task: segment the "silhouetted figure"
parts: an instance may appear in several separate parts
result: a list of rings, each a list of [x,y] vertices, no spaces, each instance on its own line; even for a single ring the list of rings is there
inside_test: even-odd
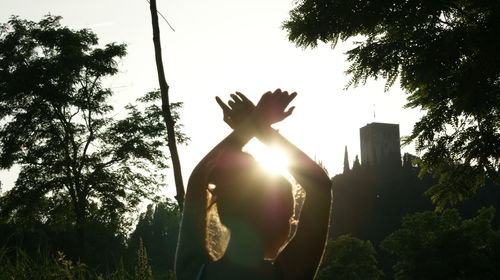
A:
[[[269,126],[283,120],[291,114],[293,109],[284,111],[297,93],[289,94],[278,89],[274,93],[266,92],[256,106],[241,93],[232,94],[227,106],[217,97],[217,101],[223,110],[225,121],[233,128],[233,132],[208,153],[193,170],[188,184],[176,260],[176,271],[178,279],[242,279],[313,279],[322,256],[327,235],[331,200],[331,181],[321,167],[277,132]],[[290,162],[289,171],[307,194],[302,208],[295,235],[289,240],[291,218],[294,213],[294,202],[291,184],[283,177],[265,172],[250,155],[241,151],[242,147],[254,136],[266,144],[278,145],[288,152]],[[215,240],[223,235],[212,218],[215,210],[221,222],[230,233],[227,249],[219,251],[221,240]]]

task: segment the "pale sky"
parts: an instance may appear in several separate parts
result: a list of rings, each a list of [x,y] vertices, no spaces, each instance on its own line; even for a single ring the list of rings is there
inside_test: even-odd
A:
[[[359,128],[374,121],[378,122],[399,123],[401,136],[409,135],[413,125],[420,115],[418,110],[402,109],[407,99],[396,84],[389,92],[383,92],[384,81],[370,81],[364,86],[343,90],[349,78],[344,73],[348,66],[344,53],[353,44],[340,42],[333,51],[329,45],[322,44],[316,49],[300,49],[288,41],[286,32],[281,28],[282,22],[288,19],[288,12],[293,6],[293,0],[261,0],[245,1],[223,0],[158,0],[158,10],[167,18],[174,28],[174,33],[160,17],[160,24],[166,77],[170,87],[171,102],[184,102],[181,118],[185,132],[191,139],[189,144],[180,148],[180,157],[185,184],[193,167],[209,150],[231,131],[222,120],[222,114],[214,98],[217,94],[225,101],[233,91],[241,91],[256,103],[263,92],[278,89],[299,92],[292,105],[297,106],[292,116],[276,126],[282,134],[312,157],[323,162],[331,176],[342,172],[344,148],[347,144],[351,163],[359,152]],[[106,82],[116,92],[111,101],[118,111],[126,104],[158,86],[148,3],[144,0],[89,0],[85,1],[67,0],[0,0],[0,22],[6,22],[11,15],[19,15],[22,19],[38,20],[47,13],[63,16],[62,24],[75,28],[90,28],[97,34],[102,45],[112,42],[127,43],[128,54],[120,63],[120,73]],[[13,185],[16,175],[15,170],[0,172],[4,189]],[[403,147],[402,152],[414,152],[413,146]],[[169,180],[168,194],[174,190],[173,180]],[[166,170],[171,179],[172,170]]]

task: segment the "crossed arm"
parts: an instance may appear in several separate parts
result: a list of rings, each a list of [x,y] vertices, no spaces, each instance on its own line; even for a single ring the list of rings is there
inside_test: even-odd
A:
[[[291,161],[290,172],[305,191],[306,197],[301,213],[297,230],[293,238],[280,253],[275,261],[281,265],[285,279],[313,279],[322,256],[327,236],[331,201],[331,182],[324,170],[305,154],[277,132],[269,126],[286,118],[293,112],[293,106],[289,111],[284,110],[295,97],[295,93],[290,94],[277,90],[263,95],[256,107],[241,92],[231,96],[233,100],[226,105],[217,97],[217,101],[224,111],[224,119],[234,130],[205,156],[195,168],[192,173],[188,183],[176,261],[176,271],[179,279],[194,279],[199,268],[204,263],[208,263],[210,259],[205,244],[207,202],[208,198],[207,188],[210,180],[210,173],[215,159],[220,152],[226,149],[241,149],[252,137],[256,137],[267,145],[279,145],[287,152]]]
[[[218,155],[224,150],[237,149],[241,150],[244,145],[253,137],[254,125],[249,121],[244,121],[206,155],[197,165],[192,172],[188,182],[185,200],[184,211],[182,217],[176,256],[176,271],[177,279],[196,279],[196,276],[201,266],[212,261],[210,257],[205,243],[206,233],[206,221],[208,205],[208,186],[210,182],[211,172]]]
[[[313,279],[320,263],[327,237],[332,194],[331,193],[331,181],[323,169],[314,161],[279,133],[265,123],[263,126],[258,126],[255,136],[262,142],[270,146],[277,145],[287,152],[290,163],[289,169],[291,173],[307,194],[302,208],[296,233],[292,239],[279,254],[275,261],[281,265],[285,279]],[[238,126],[232,123],[246,119],[244,117],[250,115],[253,110],[261,110],[262,103],[279,103],[279,106],[270,106],[267,110],[281,113],[281,117],[286,118],[292,113],[294,107],[283,113],[282,112],[296,95],[295,93],[289,94],[278,90],[273,93],[266,93],[259,102],[255,109],[253,103],[240,93],[231,95],[232,99],[227,107],[219,98],[217,101],[223,110],[226,122],[234,128]]]

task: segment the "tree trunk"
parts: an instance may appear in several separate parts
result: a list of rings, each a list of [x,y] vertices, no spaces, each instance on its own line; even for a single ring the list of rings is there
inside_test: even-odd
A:
[[[76,222],[75,227],[77,240],[77,251],[78,257],[80,261],[85,262],[86,260],[86,254],[85,235],[86,219],[85,206],[81,204],[84,202],[80,201],[75,205]]]
[[[70,195],[73,208],[73,212],[75,216],[75,224],[74,228],[76,240],[76,259],[83,262],[85,258],[86,251],[85,240],[85,236],[86,218],[87,220],[86,211],[86,200],[82,200],[82,197],[80,193],[76,191],[76,187],[73,185],[71,186],[67,186],[67,189]],[[72,175],[68,174],[67,176],[69,177]]]
[[[175,124],[170,110],[170,106],[168,94],[169,87],[166,81],[164,71],[162,59],[159,26],[156,4],[156,0],[150,0],[150,10],[152,19],[153,35],[153,39],[155,52],[155,56],[159,82],[161,94],[163,116],[166,124],[167,132],[167,140],[172,162],[177,193],[175,197],[178,203],[180,211],[182,212],[184,199],[184,189],[180,163],[176,143],[175,130],[174,128]]]

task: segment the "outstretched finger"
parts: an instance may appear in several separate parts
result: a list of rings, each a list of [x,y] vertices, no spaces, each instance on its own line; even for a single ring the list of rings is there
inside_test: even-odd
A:
[[[258,103],[257,107],[265,101],[263,100],[266,100],[270,98],[270,96],[271,96],[275,93],[270,92],[272,91],[268,91],[264,93],[261,97]]]
[[[230,95],[232,99],[233,99],[235,103],[243,103],[243,102],[239,97],[239,96],[235,94],[232,94]]]
[[[278,95],[280,99],[281,100],[288,100],[289,95],[287,91],[280,91],[282,92]]]
[[[217,96],[216,97],[216,101],[222,109],[225,114],[230,113],[231,109]]]
[[[235,92],[235,94],[239,96],[239,97],[243,102],[247,104],[251,104],[254,105],[252,101],[251,101],[244,95],[240,92]]]
[[[232,109],[233,109],[237,106],[234,105],[236,104],[233,100],[229,100],[228,102],[228,106]]]

